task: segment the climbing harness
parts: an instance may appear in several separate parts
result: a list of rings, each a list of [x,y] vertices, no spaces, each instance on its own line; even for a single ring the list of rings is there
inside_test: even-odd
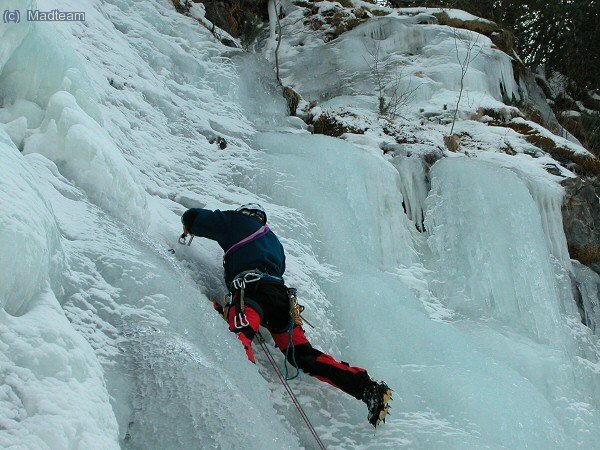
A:
[[[270,363],[287,392],[316,441],[320,449],[326,450],[316,431],[292,390],[287,381],[294,379],[299,376],[300,371],[295,359],[295,351],[293,341],[293,331],[296,326],[301,326],[303,322],[301,313],[305,308],[297,303],[297,290],[294,288],[288,288],[288,296],[290,300],[290,316],[289,341],[285,356],[285,376],[281,371],[277,365],[273,356],[269,350],[263,337],[259,330],[256,333],[257,339],[264,351]],[[231,283],[229,294],[225,297],[228,299],[226,307],[236,305],[237,314],[234,318],[234,327],[238,330],[249,325],[249,321],[246,316],[244,310],[244,292],[247,285],[264,280],[268,280],[283,283],[284,281],[282,277],[275,276],[256,270],[249,270],[236,275]],[[292,377],[289,376],[288,369],[288,354],[291,349],[292,353],[292,363],[296,369],[296,374]]]
[[[243,271],[235,277],[231,283],[230,292],[230,304],[235,303],[237,313],[234,317],[234,328],[238,330],[250,325],[245,312],[244,296],[246,285],[257,282],[261,280],[269,280],[283,283],[283,278],[271,275],[255,270]],[[235,296],[231,294],[235,292],[239,292],[239,294]]]
[[[229,297],[229,305],[235,304],[237,313],[234,317],[234,329],[239,330],[249,325],[249,321],[244,310],[244,296],[246,285],[263,280],[269,280],[283,283],[283,278],[271,275],[255,270],[242,272],[235,277],[232,282]],[[300,373],[295,357],[295,347],[293,341],[293,334],[295,326],[302,326],[304,320],[301,313],[305,308],[297,303],[297,290],[294,288],[287,288],[288,296],[290,303],[290,325],[288,329],[289,337],[289,341],[285,353],[284,368],[285,366],[285,381],[292,380],[298,377]],[[290,377],[288,366],[288,355],[291,350],[291,362],[296,370],[296,374]],[[231,293],[237,292],[236,297]]]
[[[257,335],[258,340],[265,353],[270,363],[298,411],[301,417],[307,426],[309,430],[317,442],[318,446],[321,450],[326,450],[326,448],[320,439],[314,427],[307,416],[294,393],[284,377],[281,371],[278,367],[271,353],[268,348],[264,339],[259,331]]]

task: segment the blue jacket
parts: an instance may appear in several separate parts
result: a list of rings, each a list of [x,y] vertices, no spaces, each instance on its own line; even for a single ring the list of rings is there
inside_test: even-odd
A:
[[[259,220],[239,212],[231,211],[210,210],[198,208],[194,208],[185,212],[182,217],[182,223],[187,230],[195,236],[204,237],[216,241],[225,252],[233,245],[252,234],[262,227]],[[271,230],[267,234],[239,248],[231,253],[224,262],[225,280],[228,288],[236,275],[244,271],[257,269],[268,274],[282,277],[285,271],[285,255],[283,247],[275,234]]]

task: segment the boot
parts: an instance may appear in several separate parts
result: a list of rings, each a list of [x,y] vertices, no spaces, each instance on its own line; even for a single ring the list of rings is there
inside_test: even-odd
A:
[[[389,413],[390,406],[388,404],[392,399],[392,390],[383,382],[377,382],[373,380],[369,380],[365,389],[362,400],[365,402],[368,408],[368,420],[375,428],[381,422],[385,422],[386,415]]]

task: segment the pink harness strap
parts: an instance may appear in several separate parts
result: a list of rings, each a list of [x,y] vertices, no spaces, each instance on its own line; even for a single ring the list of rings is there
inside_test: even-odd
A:
[[[266,224],[260,228],[255,232],[249,236],[232,245],[225,253],[223,257],[224,261],[232,252],[249,243],[267,234],[270,230],[269,226],[270,225]]]

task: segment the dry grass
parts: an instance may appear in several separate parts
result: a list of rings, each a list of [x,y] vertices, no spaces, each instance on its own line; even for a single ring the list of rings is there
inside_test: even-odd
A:
[[[333,29],[328,35],[328,41],[335,39],[345,32],[349,31],[359,25],[363,20],[358,18],[351,14],[343,10],[338,10],[330,17],[326,18],[327,23],[333,27]]]
[[[455,152],[455,153],[459,151],[461,146],[461,137],[457,134],[451,134],[453,135],[448,135],[444,136],[444,143],[449,151]]]
[[[390,12],[382,10],[374,9],[369,11],[375,16],[385,16],[390,14]]]
[[[565,147],[559,145],[552,139],[548,137],[540,135],[538,131],[526,124],[522,123],[509,123],[504,125],[514,130],[525,137],[528,142],[548,153],[555,159],[565,166],[576,165],[571,169],[582,175],[594,176],[600,179],[600,159],[594,156],[577,153]]]
[[[310,22],[310,28],[315,31],[320,30],[324,23],[320,20],[316,18],[312,18]]]
[[[364,130],[344,124],[338,121],[335,116],[328,114],[322,114],[313,124],[315,134],[321,134],[334,137],[338,137],[345,133],[364,134]]]
[[[489,37],[498,48],[506,53],[511,52],[514,47],[515,41],[513,33],[509,30],[503,29],[499,27],[495,24],[483,21],[475,20],[466,21],[454,18],[450,18],[446,12],[434,13],[434,15],[440,24],[450,26],[456,28],[469,30]]]
[[[500,148],[500,151],[511,156],[515,156],[517,153],[516,151],[509,142],[505,142],[503,147]]]

